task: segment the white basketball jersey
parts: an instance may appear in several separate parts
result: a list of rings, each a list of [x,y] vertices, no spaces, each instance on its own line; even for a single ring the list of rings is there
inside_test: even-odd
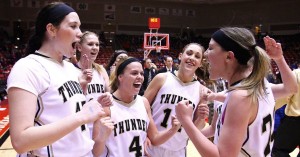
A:
[[[166,73],[167,77],[163,85],[158,92],[153,102],[152,107],[152,113],[154,122],[159,132],[168,129],[172,127],[172,120],[171,116],[176,115],[175,110],[175,105],[182,100],[189,100],[193,106],[194,110],[200,101],[200,84],[197,80],[188,83],[184,83],[177,78],[176,76],[171,73]],[[165,149],[174,151],[182,149],[186,147],[187,143],[188,137],[184,129],[180,127],[180,129],[177,133],[164,143],[159,146]]]
[[[92,99],[96,100],[105,92],[105,86],[106,86],[104,78],[96,69],[93,69],[93,77],[91,81],[88,85],[86,97],[87,101],[88,101]],[[93,129],[93,123],[89,123],[86,125],[88,125],[90,132],[91,137],[92,139]],[[106,150],[107,152],[106,148],[103,154],[106,154]],[[101,155],[101,157],[106,157],[103,155]]]
[[[129,157],[144,156],[144,143],[146,139],[149,122],[149,118],[143,101],[143,97],[137,95],[136,99],[130,103],[131,107],[126,107],[124,102],[119,101],[113,98],[113,104],[110,108],[111,114],[111,119],[115,122],[115,127],[113,131],[107,140],[105,144],[107,149],[107,157]]]
[[[93,69],[93,76],[91,82],[88,84],[86,96],[86,100],[89,101],[93,99],[96,100],[105,92],[105,81],[103,76],[95,69]],[[92,139],[93,123],[88,123],[90,124],[87,124],[89,128],[91,137]],[[78,70],[79,75],[82,71],[79,67],[75,65],[75,66]]]
[[[20,60],[17,66],[29,67],[29,69],[34,69],[32,73],[26,75],[19,81],[13,76],[18,76],[17,67],[11,77],[13,81],[11,82],[10,87],[18,87],[30,91],[37,91],[38,97],[37,108],[35,116],[34,124],[36,127],[45,125],[62,120],[62,119],[79,111],[85,103],[86,98],[78,81],[78,73],[75,67],[70,63],[64,60],[61,64],[49,58],[32,54],[27,57]],[[56,157],[91,156],[91,152],[94,143],[89,134],[89,130],[86,125],[82,125],[60,139],[50,145],[31,151],[30,154],[43,157],[49,156]],[[20,82],[23,82],[30,79],[32,81],[22,85]],[[41,82],[33,82],[37,80]],[[48,137],[40,137],[44,139]],[[47,86],[41,86],[47,84]]]
[[[101,94],[105,92],[105,81],[102,75],[95,69],[93,69],[93,77],[91,81],[88,85],[86,97],[87,97],[87,101],[88,100],[94,99],[97,100],[97,99]]]
[[[266,91],[265,89],[266,95],[259,99],[257,116],[256,117],[252,124],[249,125],[247,129],[247,133],[245,136],[243,144],[238,157],[260,157],[271,156],[271,151],[273,144],[273,139],[272,139],[274,127],[274,112],[275,100],[269,83],[265,79]],[[229,92],[227,97],[223,104],[217,120],[216,130],[214,138],[214,143],[216,144],[218,143],[220,130],[222,129],[223,122],[226,117],[226,111],[224,116],[224,110],[226,109],[227,103],[231,93]]]

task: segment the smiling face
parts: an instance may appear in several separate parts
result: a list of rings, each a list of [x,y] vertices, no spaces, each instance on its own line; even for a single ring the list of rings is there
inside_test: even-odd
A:
[[[185,48],[183,53],[180,57],[181,62],[179,66],[179,68],[184,70],[185,72],[189,71],[193,73],[195,72],[197,68],[201,66],[201,65],[203,50],[199,45],[195,44],[190,44]]]
[[[74,54],[75,50],[74,43],[79,42],[82,33],[79,27],[81,23],[77,13],[73,12],[69,13],[71,14],[68,14],[57,28],[57,30],[55,36],[56,41],[55,48],[60,53],[68,58],[72,57]]]
[[[125,90],[123,91],[129,94],[136,95],[139,93],[142,84],[144,80],[144,74],[143,69],[141,63],[137,62],[133,62],[129,64],[128,64],[124,70],[123,73],[118,76],[119,82],[119,90]]]
[[[81,59],[83,55],[87,55],[88,58],[93,62],[95,61],[99,52],[99,45],[100,45],[98,37],[95,34],[92,33],[85,35],[83,35],[82,40],[78,45],[78,49],[81,53]]]
[[[205,53],[205,57],[206,57],[209,64],[208,70],[210,75],[210,79],[215,80],[219,78],[224,77],[226,72],[225,66],[226,61],[226,57],[227,55],[218,43],[217,43],[212,39],[211,38],[209,45],[209,46]]]

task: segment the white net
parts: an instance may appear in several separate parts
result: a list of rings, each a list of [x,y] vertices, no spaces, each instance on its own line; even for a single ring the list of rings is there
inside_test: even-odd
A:
[[[160,53],[161,51],[161,47],[156,47],[155,50],[156,48],[156,53]]]

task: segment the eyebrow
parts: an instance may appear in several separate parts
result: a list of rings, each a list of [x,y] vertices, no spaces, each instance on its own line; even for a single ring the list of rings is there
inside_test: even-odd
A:
[[[71,21],[68,23],[73,24],[78,24],[80,27],[81,23],[77,21]]]

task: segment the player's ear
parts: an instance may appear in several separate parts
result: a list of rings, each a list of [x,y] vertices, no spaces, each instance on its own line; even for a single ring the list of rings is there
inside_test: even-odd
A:
[[[181,60],[182,56],[182,53],[179,53],[178,59]]]
[[[50,39],[52,39],[56,37],[57,28],[51,23],[50,23],[46,25],[46,30],[50,37]]]
[[[234,55],[235,54],[231,51],[228,51],[227,55],[226,53],[226,62],[231,61],[235,58]]]

